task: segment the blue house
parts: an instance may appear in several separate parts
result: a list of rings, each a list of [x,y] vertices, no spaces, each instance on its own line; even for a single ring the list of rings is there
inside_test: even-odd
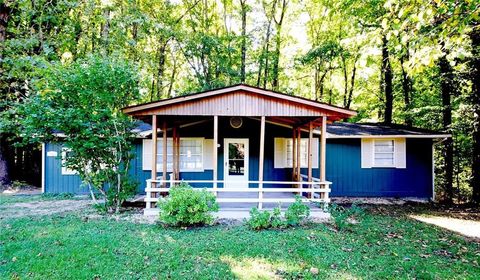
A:
[[[442,133],[393,125],[347,123],[341,121],[356,115],[354,111],[298,97],[245,85],[238,85],[124,108],[124,112],[139,120],[134,152],[136,156],[131,163],[130,174],[139,181],[138,193],[145,194],[146,214],[156,213],[155,205],[162,193],[167,193],[170,186],[185,181],[195,187],[205,187],[216,194],[220,203],[256,203],[260,208],[270,203],[289,202],[293,200],[293,194],[301,194],[305,201],[329,203],[331,196],[378,197],[412,197],[430,199],[434,197],[434,164],[433,151],[435,143],[450,136]],[[76,173],[62,166],[62,159],[68,156],[68,150],[57,143],[45,143],[43,150],[43,191],[49,193],[86,193]]]

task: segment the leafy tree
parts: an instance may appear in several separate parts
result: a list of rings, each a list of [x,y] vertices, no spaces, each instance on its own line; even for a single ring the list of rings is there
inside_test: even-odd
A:
[[[93,56],[67,65],[52,64],[43,73],[43,79],[36,84],[38,92],[21,105],[19,114],[23,117],[18,122],[24,129],[24,134],[34,136],[23,138],[29,141],[58,141],[71,151],[65,159],[65,166],[77,172],[83,182],[90,190],[92,198],[96,203],[95,193],[100,194],[105,200],[105,209],[112,212],[118,212],[123,201],[134,193],[136,185],[128,176],[128,171],[131,155],[133,136],[131,130],[134,125],[131,119],[122,113],[121,109],[138,98],[137,79],[134,68],[124,62],[114,59]],[[64,138],[55,136],[55,132],[63,134]]]

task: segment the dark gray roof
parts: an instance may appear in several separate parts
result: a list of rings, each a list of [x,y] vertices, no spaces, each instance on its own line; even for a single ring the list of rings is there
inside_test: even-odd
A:
[[[354,137],[377,136],[410,136],[439,138],[440,137],[449,137],[450,135],[445,133],[426,129],[408,127],[403,125],[391,124],[393,125],[387,125],[380,123],[358,123],[336,122],[327,126],[327,132],[330,137]]]

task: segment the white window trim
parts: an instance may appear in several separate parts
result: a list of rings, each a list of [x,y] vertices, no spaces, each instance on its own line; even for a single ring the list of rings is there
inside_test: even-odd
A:
[[[204,143],[205,137],[180,137],[180,140],[200,140],[201,146],[201,162],[202,168],[180,168],[180,172],[205,172],[205,158]],[[146,160],[151,161],[151,158],[144,158],[145,152],[145,145],[146,141],[151,141],[152,146],[153,144],[152,139],[144,139],[142,143],[142,162],[144,163]],[[157,172],[162,172],[163,170],[161,163],[158,163],[158,160],[162,160],[161,156],[163,151],[157,150]],[[151,167],[146,167],[145,164],[142,164],[142,170],[151,170]],[[167,165],[167,172],[173,172],[173,169]],[[167,140],[167,143],[174,141],[170,136]],[[163,143],[163,138],[157,138],[157,141]],[[174,155],[167,154],[167,156],[172,156]]]
[[[70,148],[63,147],[61,153],[61,174],[64,175],[77,175],[77,172],[74,170],[72,170],[65,166],[66,158],[68,152],[72,152]]]
[[[288,146],[291,141],[293,145],[293,139],[289,138],[284,138],[284,159],[283,168],[292,168],[293,164],[293,158],[290,164],[288,162],[288,157],[292,154],[288,152]],[[312,168],[319,168],[318,159],[315,155],[316,153],[317,155],[319,151],[318,138],[314,138],[312,142]],[[301,163],[302,156],[306,156],[306,162],[303,164],[301,164],[300,168],[308,168],[308,138],[301,138],[301,142],[305,142],[306,148],[305,146],[305,151],[304,155],[300,154],[300,161]],[[315,144],[315,141],[317,141],[317,144]]]
[[[397,143],[396,139],[392,138],[383,138],[381,139],[373,139],[372,156],[372,167],[377,168],[396,168],[396,159],[397,161],[396,154],[396,149]],[[376,164],[375,159],[375,155],[377,152],[375,152],[375,146],[377,141],[393,141],[393,150],[392,152],[388,152],[388,154],[392,153],[393,155],[392,165],[384,165]],[[379,153],[383,153],[382,152],[379,152]],[[386,153],[387,152],[383,152],[384,153]]]

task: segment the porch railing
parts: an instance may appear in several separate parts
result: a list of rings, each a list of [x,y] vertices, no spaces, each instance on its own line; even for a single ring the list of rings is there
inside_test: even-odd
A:
[[[158,194],[170,192],[170,187],[183,182],[191,184],[213,184],[212,188],[198,188],[198,190],[204,189],[213,193],[218,197],[218,193],[258,193],[257,197],[247,198],[231,198],[217,197],[218,203],[258,203],[258,208],[263,209],[263,203],[271,203],[294,202],[296,198],[265,198],[263,193],[296,193],[301,194],[303,202],[312,202],[323,203],[325,208],[330,201],[329,194],[331,190],[330,188],[331,182],[327,181],[322,182],[317,178],[312,178],[312,182],[308,182],[306,176],[301,175],[302,181],[233,181],[235,182],[220,180],[165,180],[159,179],[155,180],[149,179],[147,181],[146,195],[145,199],[146,205],[146,209],[151,209],[154,203],[160,201],[165,198],[157,195]],[[217,188],[218,184],[224,184],[227,183],[236,183],[257,184],[258,188]],[[275,185],[298,186],[296,187],[270,187],[266,188],[262,185]],[[308,197],[302,196],[303,193],[306,193]]]

